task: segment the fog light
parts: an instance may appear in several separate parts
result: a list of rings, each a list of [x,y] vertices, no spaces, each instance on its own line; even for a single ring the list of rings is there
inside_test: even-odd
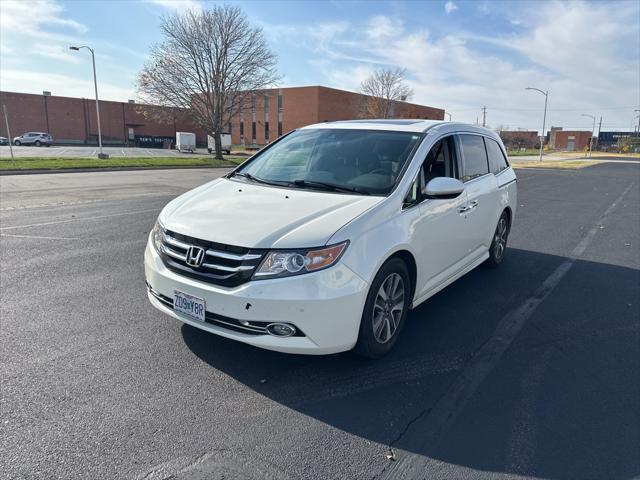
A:
[[[268,333],[274,336],[285,337],[293,336],[296,332],[296,328],[291,325],[282,323],[272,323],[267,326],[266,329]]]

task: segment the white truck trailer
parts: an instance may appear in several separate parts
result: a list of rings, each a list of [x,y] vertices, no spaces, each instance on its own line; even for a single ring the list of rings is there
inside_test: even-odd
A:
[[[192,153],[196,150],[196,136],[194,133],[186,132],[176,132],[176,149],[181,152],[184,151],[189,151]]]
[[[231,154],[231,135],[223,133],[221,136],[222,151],[227,154]],[[213,135],[208,135],[208,152],[211,153],[215,152],[215,139]]]

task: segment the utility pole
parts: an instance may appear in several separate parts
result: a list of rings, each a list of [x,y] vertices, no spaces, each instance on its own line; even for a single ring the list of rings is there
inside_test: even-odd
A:
[[[4,104],[2,105],[3,109],[4,117],[6,126],[9,144],[10,150],[10,154],[13,161],[14,156],[12,146],[13,141],[10,132],[8,118],[6,105]]]
[[[638,125],[637,136],[640,137],[640,109],[635,109],[634,112],[638,112],[639,113],[638,118]]]
[[[543,91],[540,89],[533,87],[528,87],[524,90],[533,90],[538,92],[544,95],[545,99],[543,119],[542,129],[540,139],[539,161],[542,162],[542,157],[545,135],[546,117],[548,97],[549,91]]]
[[[482,109],[483,113],[483,121],[482,126],[485,127],[486,125],[486,115],[487,107],[485,106],[484,105]]]
[[[589,144],[589,148],[588,157],[591,158],[592,149],[593,141],[593,137],[595,129],[595,124],[596,118],[594,115],[586,114],[581,114],[581,116],[584,116],[592,119],[593,121],[591,135]]]
[[[103,154],[102,144],[102,140],[100,119],[99,102],[98,98],[97,79],[95,63],[95,56],[94,51],[91,47],[87,46],[70,46],[69,49],[71,50],[78,51],[83,48],[87,49],[91,52],[92,60],[94,83],[96,108],[97,120],[98,136],[99,152],[98,158],[103,159],[108,159],[108,154]]]
[[[601,131],[602,121],[602,116],[600,116],[598,130],[598,134],[596,138],[596,150],[598,150],[599,144],[599,136]]]

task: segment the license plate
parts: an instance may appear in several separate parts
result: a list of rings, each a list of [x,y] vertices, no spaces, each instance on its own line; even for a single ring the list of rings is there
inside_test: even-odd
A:
[[[191,318],[204,322],[205,318],[206,304],[205,300],[174,289],[174,302],[173,306],[175,311],[183,314]]]

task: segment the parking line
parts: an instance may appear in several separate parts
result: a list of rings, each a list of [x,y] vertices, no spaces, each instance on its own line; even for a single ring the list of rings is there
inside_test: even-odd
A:
[[[29,235],[22,235],[12,234],[0,233],[0,236],[6,237],[23,238],[37,239],[56,240],[76,240],[76,238],[62,237],[41,236]]]
[[[73,218],[65,220],[56,221],[33,224],[12,226],[4,227],[0,227],[0,230],[6,230],[22,228],[28,228],[32,227],[43,226],[73,222],[83,220],[94,220],[113,217],[129,215],[151,212],[157,212],[161,209],[155,208],[153,209],[149,209],[134,211],[98,216],[89,217],[81,218]]]
[[[426,409],[409,422],[405,430],[390,445],[391,450],[399,440],[411,444],[413,451],[421,452],[427,449],[433,450],[453,424],[482,383],[496,367],[501,358],[541,303],[551,294],[568,272],[576,261],[584,252],[599,230],[601,225],[636,183],[632,182],[606,210],[582,238],[563,263],[558,266],[543,282],[529,298],[508,313],[501,319],[489,340],[480,348],[447,391],[432,408]],[[430,458],[404,451],[402,455],[380,478],[399,479],[422,477],[423,472],[427,471]]]

